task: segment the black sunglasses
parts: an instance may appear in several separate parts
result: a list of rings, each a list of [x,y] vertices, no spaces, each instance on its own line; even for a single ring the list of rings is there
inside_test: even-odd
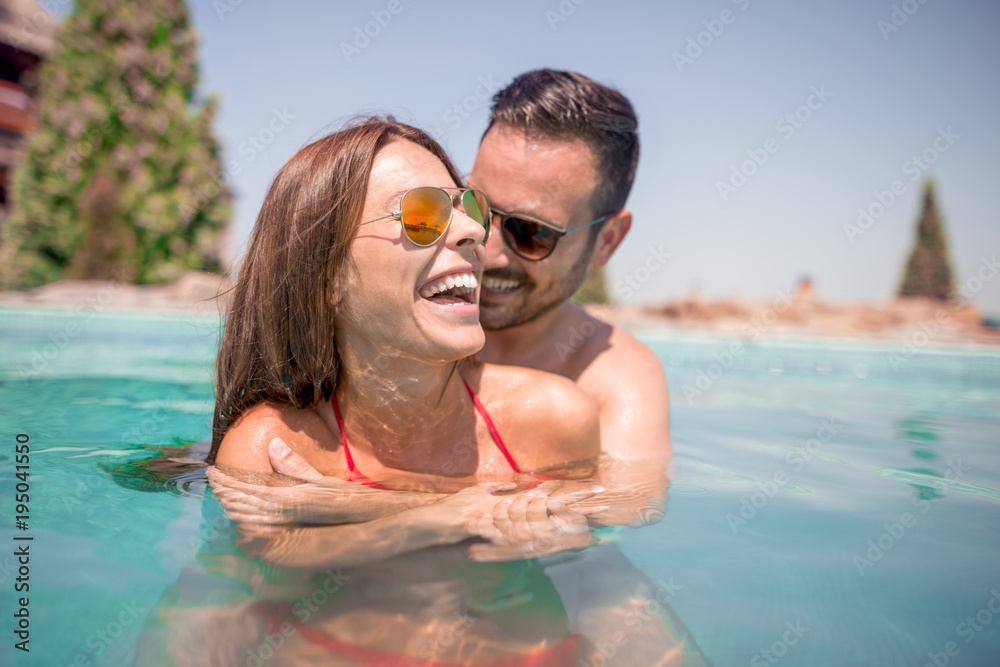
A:
[[[492,207],[493,224],[502,230],[502,235],[510,249],[521,258],[530,261],[541,261],[552,254],[559,239],[563,236],[603,222],[613,215],[604,215],[589,222],[567,230],[560,230],[545,222],[523,214],[510,214]]]

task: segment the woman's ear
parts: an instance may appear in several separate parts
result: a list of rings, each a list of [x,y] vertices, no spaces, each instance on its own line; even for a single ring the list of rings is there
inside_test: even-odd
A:
[[[335,309],[340,305],[343,297],[343,288],[344,276],[339,274],[332,277],[328,289],[329,301],[331,306]]]
[[[595,267],[600,268],[606,265],[612,255],[624,239],[630,229],[632,222],[632,214],[626,210],[622,210],[605,222],[599,233],[591,263]]]

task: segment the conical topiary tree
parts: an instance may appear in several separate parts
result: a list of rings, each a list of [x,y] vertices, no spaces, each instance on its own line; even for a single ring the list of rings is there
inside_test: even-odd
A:
[[[40,70],[40,127],[28,142],[25,159],[14,174],[12,216],[3,224],[0,251],[0,286],[23,289],[64,278],[116,278],[145,284],[173,280],[189,269],[218,270],[217,240],[229,217],[229,195],[222,179],[219,144],[211,132],[216,110],[215,98],[196,104],[196,38],[183,0],[77,0],[74,12],[59,29],[58,47]]]
[[[954,283],[943,225],[935,199],[933,182],[928,180],[925,185],[923,196],[923,205],[917,228],[917,238],[909,258],[899,292],[899,296],[921,296],[947,300],[954,295]]]

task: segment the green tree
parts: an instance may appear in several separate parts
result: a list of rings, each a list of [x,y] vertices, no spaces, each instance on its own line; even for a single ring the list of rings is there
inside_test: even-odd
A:
[[[202,102],[195,101],[198,76],[196,65],[197,41],[183,0],[77,0],[73,14],[60,26],[57,49],[43,65],[40,74],[40,127],[29,140],[24,161],[17,169],[13,181],[13,215],[4,223],[0,248],[0,284],[7,288],[25,289],[56,280],[72,278],[119,279],[140,283],[169,282],[189,269],[219,270],[218,240],[230,214],[230,194],[224,186],[219,145],[212,132],[217,103],[214,97]]]
[[[572,298],[577,304],[597,303],[606,304],[610,302],[606,287],[605,273],[603,268],[591,267],[588,272],[582,284],[575,293]]]
[[[923,206],[917,226],[917,236],[915,244],[911,251],[899,292],[900,297],[918,296],[929,297],[945,300],[950,299],[954,293],[954,280],[948,254],[947,243],[942,220],[937,207],[933,182],[929,180],[925,183],[923,195]]]

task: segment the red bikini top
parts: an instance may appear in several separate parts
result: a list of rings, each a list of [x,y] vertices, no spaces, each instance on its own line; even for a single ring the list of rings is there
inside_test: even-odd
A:
[[[335,393],[331,400],[338,426],[341,431],[344,450],[351,476],[350,481],[358,482],[377,489],[392,490],[375,482],[358,470],[349,449],[338,402]],[[521,471],[506,448],[496,427],[483,405],[471,388],[463,379],[464,384],[472,400],[475,407],[484,420],[493,439],[504,456],[515,472],[521,473]]]

